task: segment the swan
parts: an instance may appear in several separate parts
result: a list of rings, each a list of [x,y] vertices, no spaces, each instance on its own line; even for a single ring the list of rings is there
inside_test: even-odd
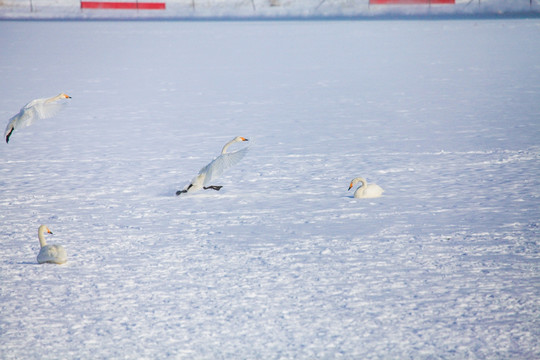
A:
[[[64,264],[67,260],[67,255],[65,249],[60,245],[47,245],[44,236],[45,232],[52,234],[51,230],[45,225],[41,225],[38,230],[38,236],[41,248],[37,258],[38,263],[42,264],[46,263]]]
[[[361,177],[357,177],[352,180],[348,190],[352,188],[359,182],[361,182],[361,186],[357,188],[354,194],[354,198],[373,198],[380,197],[384,191],[381,187],[376,184],[372,183],[373,184],[368,184],[366,180]]]
[[[227,153],[227,150],[232,144],[237,142],[248,141],[245,137],[238,136],[225,144],[220,155],[210,162],[208,165],[204,166],[188,185],[182,190],[176,192],[177,197],[183,193],[193,192],[201,189],[212,189],[218,191],[223,187],[221,186],[209,185],[210,182],[220,176],[224,170],[238,163],[245,155],[247,153],[248,147],[239,150],[231,153]]]
[[[63,92],[58,95],[50,98],[42,98],[33,100],[28,103],[22,108],[20,109],[19,113],[10,118],[5,130],[4,136],[7,144],[9,140],[14,130],[29,126],[37,119],[49,118],[55,115],[61,108],[62,104],[57,102],[59,100],[72,98]]]

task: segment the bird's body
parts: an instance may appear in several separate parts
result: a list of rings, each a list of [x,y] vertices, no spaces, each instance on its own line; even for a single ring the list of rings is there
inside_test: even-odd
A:
[[[41,225],[38,230],[38,236],[40,243],[41,248],[37,258],[38,264],[49,263],[62,264],[67,261],[67,255],[65,249],[60,245],[47,245],[44,236],[45,232],[52,234],[46,225]]]
[[[19,113],[10,118],[6,127],[4,137],[7,143],[15,130],[25,127],[30,126],[35,120],[47,118],[54,116],[60,109],[62,104],[57,101],[63,99],[67,99],[72,97],[62,93],[54,97],[37,99],[28,102],[24,107],[20,109]]]
[[[222,186],[210,185],[210,182],[220,176],[224,170],[238,163],[245,155],[248,149],[247,147],[234,152],[228,153],[227,150],[233,143],[244,141],[248,141],[248,139],[238,136],[225,144],[220,155],[199,171],[198,175],[194,177],[192,181],[182,190],[177,191],[175,195],[179,195],[183,193],[190,193],[202,189],[211,189],[219,191]]]
[[[352,180],[349,187],[349,190],[355,186],[359,182],[362,184],[357,189],[354,194],[354,198],[376,198],[381,196],[384,191],[381,187],[376,184],[368,184],[364,178],[359,177]]]

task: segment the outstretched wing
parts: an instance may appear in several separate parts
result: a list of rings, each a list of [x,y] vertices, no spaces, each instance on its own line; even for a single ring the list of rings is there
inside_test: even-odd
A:
[[[30,116],[34,119],[40,119],[49,118],[57,114],[58,112],[66,103],[57,101],[59,100],[51,101],[47,101],[47,99],[38,99],[33,101],[32,101],[26,105],[23,109],[28,112]]]
[[[49,118],[55,115],[65,104],[65,103],[54,101],[47,102],[47,99],[36,99],[25,105],[19,112],[9,120],[5,130],[4,137],[8,143],[9,139],[15,129],[23,128],[31,125],[35,120]]]
[[[211,181],[217,178],[228,168],[234,165],[240,161],[244,157],[248,150],[247,147],[240,150],[234,152],[222,154],[216,158],[202,169],[198,174],[206,173],[203,185],[205,186],[209,185]]]

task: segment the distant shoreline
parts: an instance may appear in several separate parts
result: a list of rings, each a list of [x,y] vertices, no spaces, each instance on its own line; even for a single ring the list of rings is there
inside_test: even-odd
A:
[[[210,1],[198,6],[198,0],[173,0],[158,2],[130,2],[126,0],[113,2],[109,1],[90,1],[64,0],[53,2],[46,0],[15,1],[4,1],[0,6],[0,20],[27,20],[124,21],[225,21],[353,21],[408,20],[458,20],[471,19],[475,20],[512,19],[533,19],[540,18],[540,0],[531,1],[523,0],[514,2],[511,7],[506,1],[484,1],[480,2],[459,0],[452,4],[414,5],[371,5],[369,0],[357,2],[349,6],[324,0],[297,2],[293,5],[273,6],[271,1],[262,6],[259,0],[237,3],[233,0],[226,5]]]
[[[206,22],[245,22],[262,21],[275,22],[314,21],[414,21],[420,20],[425,21],[450,20],[494,20],[517,19],[540,19],[540,11],[514,12],[506,12],[502,13],[492,12],[469,14],[464,13],[454,14],[385,14],[367,15],[363,14],[359,15],[308,15],[304,16],[296,15],[264,16],[265,15],[248,16],[216,15],[212,16],[204,15],[199,16],[195,15],[191,16],[172,16],[168,15],[160,16],[147,16],[143,15],[129,16],[103,14],[98,16],[76,16],[70,15],[64,16],[52,13],[28,14],[24,14],[13,16],[13,14],[5,15],[0,12],[0,21],[151,21]]]

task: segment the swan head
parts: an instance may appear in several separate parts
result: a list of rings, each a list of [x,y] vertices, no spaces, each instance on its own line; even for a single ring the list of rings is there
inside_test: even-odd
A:
[[[240,136],[238,136],[236,137],[224,145],[224,146],[221,153],[224,154],[225,154],[227,150],[232,144],[238,142],[247,141],[249,140],[245,138]]]
[[[64,93],[62,93],[60,94],[59,95],[60,98],[69,99],[72,97]]]
[[[51,230],[45,225],[41,225],[38,230],[39,233],[44,234],[44,233],[53,234]]]
[[[364,178],[358,177],[351,180],[348,190],[349,190],[355,186],[358,182],[362,182],[362,186],[366,184],[366,180]]]

